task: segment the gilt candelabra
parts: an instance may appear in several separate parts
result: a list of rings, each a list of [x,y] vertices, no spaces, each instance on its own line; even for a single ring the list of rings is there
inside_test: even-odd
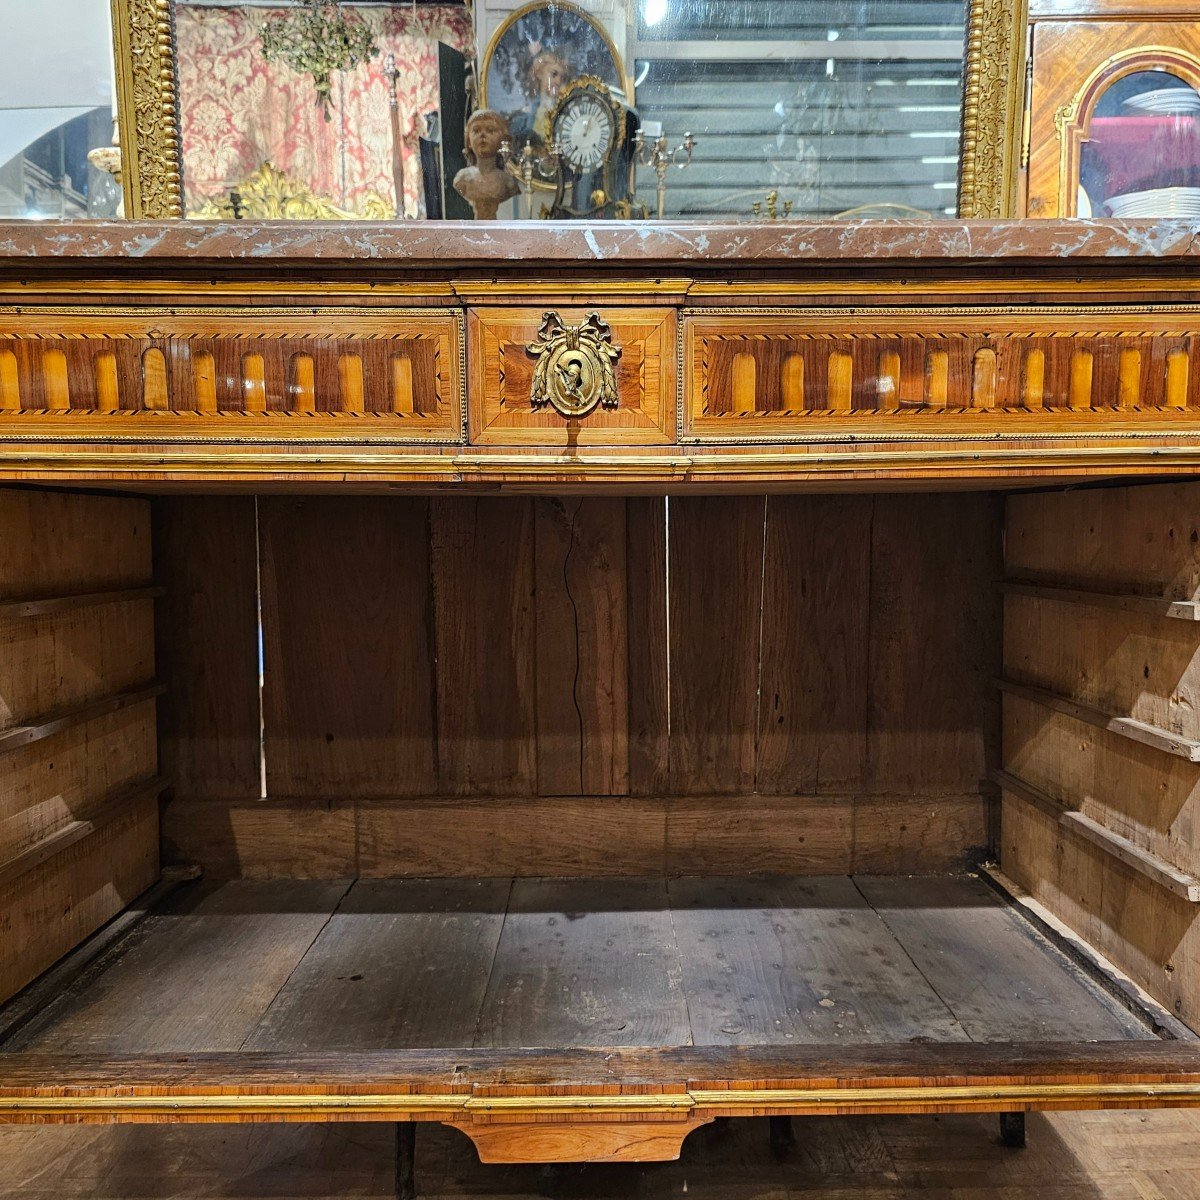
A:
[[[546,182],[556,179],[559,163],[559,151],[557,146],[550,146],[539,152],[530,139],[525,142],[519,154],[514,153],[512,144],[506,140],[500,143],[499,156],[506,169],[513,173],[520,183],[522,192],[525,196],[528,220],[534,219],[534,179]]]
[[[678,146],[671,148],[667,135],[663,132],[652,142],[647,141],[642,130],[638,130],[634,142],[635,161],[641,165],[654,167],[657,177],[657,216],[660,221],[665,218],[666,184],[669,167],[674,166],[681,170],[686,169],[691,164],[694,150],[698,143],[691,132],[685,132],[683,140]]]

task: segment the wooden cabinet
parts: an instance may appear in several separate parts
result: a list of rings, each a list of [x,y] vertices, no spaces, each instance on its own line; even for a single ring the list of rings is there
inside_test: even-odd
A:
[[[707,231],[646,227],[650,258],[595,259],[612,232],[590,227],[559,279],[524,265],[519,231],[486,240],[495,261],[338,260],[338,272],[256,256],[252,278],[186,244],[167,264],[0,260],[0,993],[0,1123],[395,1121],[404,1176],[419,1121],[464,1130],[487,1162],[671,1159],[698,1127],[722,1117],[1003,1112],[1010,1141],[1027,1110],[1200,1105],[1200,638],[1200,355],[1194,230],[1075,222]]]
[[[1200,212],[1200,26],[1195,9],[1169,4],[1049,4],[1033,5],[1026,212],[1032,217],[1196,217]]]

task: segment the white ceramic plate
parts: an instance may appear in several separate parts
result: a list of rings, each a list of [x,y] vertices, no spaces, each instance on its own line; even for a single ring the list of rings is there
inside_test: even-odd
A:
[[[1124,105],[1128,108],[1137,112],[1153,115],[1179,115],[1200,114],[1200,93],[1190,88],[1166,88],[1138,94],[1125,100]]]
[[[1200,187],[1171,187],[1112,196],[1106,202],[1107,209],[1116,217],[1162,217],[1179,216],[1193,217],[1200,216]]]

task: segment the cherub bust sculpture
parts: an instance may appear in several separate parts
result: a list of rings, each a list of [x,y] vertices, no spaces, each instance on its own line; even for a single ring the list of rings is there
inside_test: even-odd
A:
[[[470,165],[458,172],[453,181],[453,188],[470,203],[477,220],[495,220],[501,203],[517,194],[520,188],[515,178],[506,170],[499,157],[500,145],[509,138],[508,124],[500,114],[492,110],[484,109],[474,113],[467,122],[465,155]]]

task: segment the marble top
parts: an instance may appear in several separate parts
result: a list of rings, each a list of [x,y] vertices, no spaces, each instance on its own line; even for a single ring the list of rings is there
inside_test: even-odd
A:
[[[73,263],[89,260],[166,263],[283,261],[294,264],[380,260],[398,265],[439,267],[571,265],[674,264],[683,270],[712,265],[757,267],[819,262],[878,263],[900,260],[934,260],[958,262],[1200,258],[1200,222],[1173,220],[1131,222],[1110,220],[780,222],[776,223],[460,222],[212,222],[172,221],[0,221],[0,269],[11,273],[15,260],[49,259]]]

